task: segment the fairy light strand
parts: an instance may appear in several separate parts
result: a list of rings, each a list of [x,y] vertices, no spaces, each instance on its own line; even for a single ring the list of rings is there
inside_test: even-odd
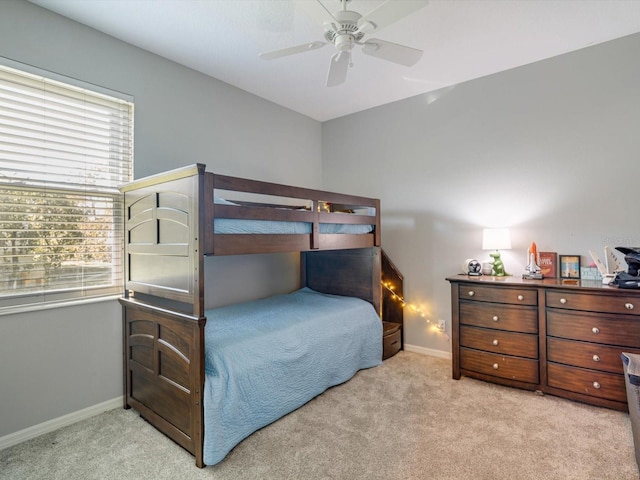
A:
[[[402,295],[398,294],[394,289],[395,287],[390,282],[386,282],[382,281],[381,284],[387,291],[391,293],[391,298],[395,300],[400,303],[403,308],[407,307],[423,318],[425,318],[428,323],[432,322],[426,318],[426,314],[421,308],[414,304],[407,302]]]
[[[381,281],[382,287],[391,293],[391,298],[396,301],[400,304],[402,308],[407,307],[417,314],[421,317],[425,319],[428,324],[433,325],[430,328],[443,334],[449,340],[449,336],[446,332],[444,328],[436,324],[426,317],[426,314],[421,308],[414,304],[407,302],[402,295],[398,294],[395,290],[395,288],[392,283],[388,282]]]

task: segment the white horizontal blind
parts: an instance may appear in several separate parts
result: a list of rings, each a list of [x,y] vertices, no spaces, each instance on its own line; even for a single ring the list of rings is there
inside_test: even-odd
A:
[[[0,308],[21,306],[38,302],[51,302],[119,293],[122,285],[122,243],[123,239],[120,196],[118,186],[132,179],[133,103],[6,67],[0,65]]]

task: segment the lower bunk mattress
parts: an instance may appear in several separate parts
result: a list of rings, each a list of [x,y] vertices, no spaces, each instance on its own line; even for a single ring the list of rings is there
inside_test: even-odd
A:
[[[247,436],[303,405],[330,387],[348,381],[358,370],[380,365],[382,356],[382,323],[373,306],[361,299],[323,294],[304,288],[292,293],[206,311],[205,342],[204,444],[204,464],[214,465],[222,461],[231,450]]]

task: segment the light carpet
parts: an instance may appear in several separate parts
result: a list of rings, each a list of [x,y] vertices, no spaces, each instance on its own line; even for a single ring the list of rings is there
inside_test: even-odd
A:
[[[469,379],[451,380],[451,361],[407,352],[401,352],[378,367],[358,372],[348,383],[330,389],[299,409],[248,437],[218,465],[200,469],[195,466],[193,457],[149,425],[132,410],[116,409],[4,450],[0,452],[0,478],[37,480],[182,479],[388,479],[629,480],[640,479],[635,461],[630,423],[628,414]]]

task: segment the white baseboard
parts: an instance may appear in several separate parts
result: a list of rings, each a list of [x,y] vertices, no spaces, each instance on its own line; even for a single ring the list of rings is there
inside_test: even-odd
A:
[[[58,429],[95,416],[104,412],[110,410],[123,406],[123,397],[118,397],[101,403],[39,424],[7,435],[0,438],[0,450],[4,449]]]
[[[419,346],[404,343],[404,350],[411,352],[432,356],[440,358],[449,359],[449,361],[452,357],[450,352],[443,351],[434,349],[431,349]]]

